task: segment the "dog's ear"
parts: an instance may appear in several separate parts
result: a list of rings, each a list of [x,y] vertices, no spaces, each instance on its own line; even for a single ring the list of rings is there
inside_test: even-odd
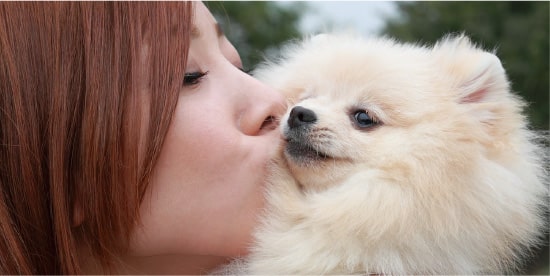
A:
[[[467,112],[484,125],[483,129],[493,138],[502,137],[519,125],[523,125],[524,118],[521,114],[525,103],[510,92],[510,86],[504,69],[499,59],[493,52],[489,52],[477,47],[465,36],[461,35],[457,37],[448,37],[439,42],[433,49],[437,59],[439,73],[445,82],[450,82],[452,96],[457,104],[462,105]]]
[[[509,86],[505,71],[499,59],[494,53],[482,50],[474,45],[467,36],[462,35],[454,37],[448,36],[436,44],[434,50],[438,56],[439,61],[443,61],[441,64],[450,77],[457,101],[461,103],[473,103],[492,102],[497,101],[508,94]]]
[[[489,101],[487,102],[496,101],[508,91],[508,83],[505,72],[499,59],[494,54],[486,52],[481,52],[471,57],[474,64],[469,73],[464,75],[465,78],[458,82],[459,100],[462,103],[471,103]]]

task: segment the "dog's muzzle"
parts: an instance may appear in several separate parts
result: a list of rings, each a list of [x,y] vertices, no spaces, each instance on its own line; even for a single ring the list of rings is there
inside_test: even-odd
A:
[[[296,106],[291,109],[284,132],[284,136],[287,143],[285,149],[285,153],[287,157],[294,162],[300,164],[326,159],[328,156],[315,147],[309,136],[317,120],[317,116],[314,111],[300,106]]]

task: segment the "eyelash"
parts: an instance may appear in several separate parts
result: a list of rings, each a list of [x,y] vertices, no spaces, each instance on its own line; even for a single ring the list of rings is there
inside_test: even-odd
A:
[[[250,75],[253,70],[254,69],[248,69],[240,68],[238,69],[245,73],[249,75]]]
[[[198,84],[202,78],[208,74],[208,71],[204,72],[197,72],[185,73],[184,78],[183,85],[185,86],[189,86]]]
[[[204,72],[197,72],[185,73],[184,78],[183,85],[185,86],[189,86],[198,84],[201,80],[202,78],[208,74],[208,71]],[[238,69],[245,73],[250,75],[251,70],[253,69],[246,69],[240,68]]]

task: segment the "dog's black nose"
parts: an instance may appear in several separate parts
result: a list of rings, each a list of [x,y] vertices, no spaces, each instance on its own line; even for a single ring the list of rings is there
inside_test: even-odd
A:
[[[314,123],[318,120],[315,114],[312,110],[299,106],[295,106],[297,107],[292,108],[287,122],[289,127],[292,128]]]

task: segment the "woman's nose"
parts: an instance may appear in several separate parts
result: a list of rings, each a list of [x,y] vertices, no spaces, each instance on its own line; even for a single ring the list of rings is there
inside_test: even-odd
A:
[[[242,87],[247,89],[244,94],[247,106],[239,118],[239,126],[242,132],[247,135],[260,135],[269,131],[277,128],[279,120],[286,110],[286,102],[282,94],[276,91],[270,87],[249,75],[245,74],[244,79],[248,85]]]

